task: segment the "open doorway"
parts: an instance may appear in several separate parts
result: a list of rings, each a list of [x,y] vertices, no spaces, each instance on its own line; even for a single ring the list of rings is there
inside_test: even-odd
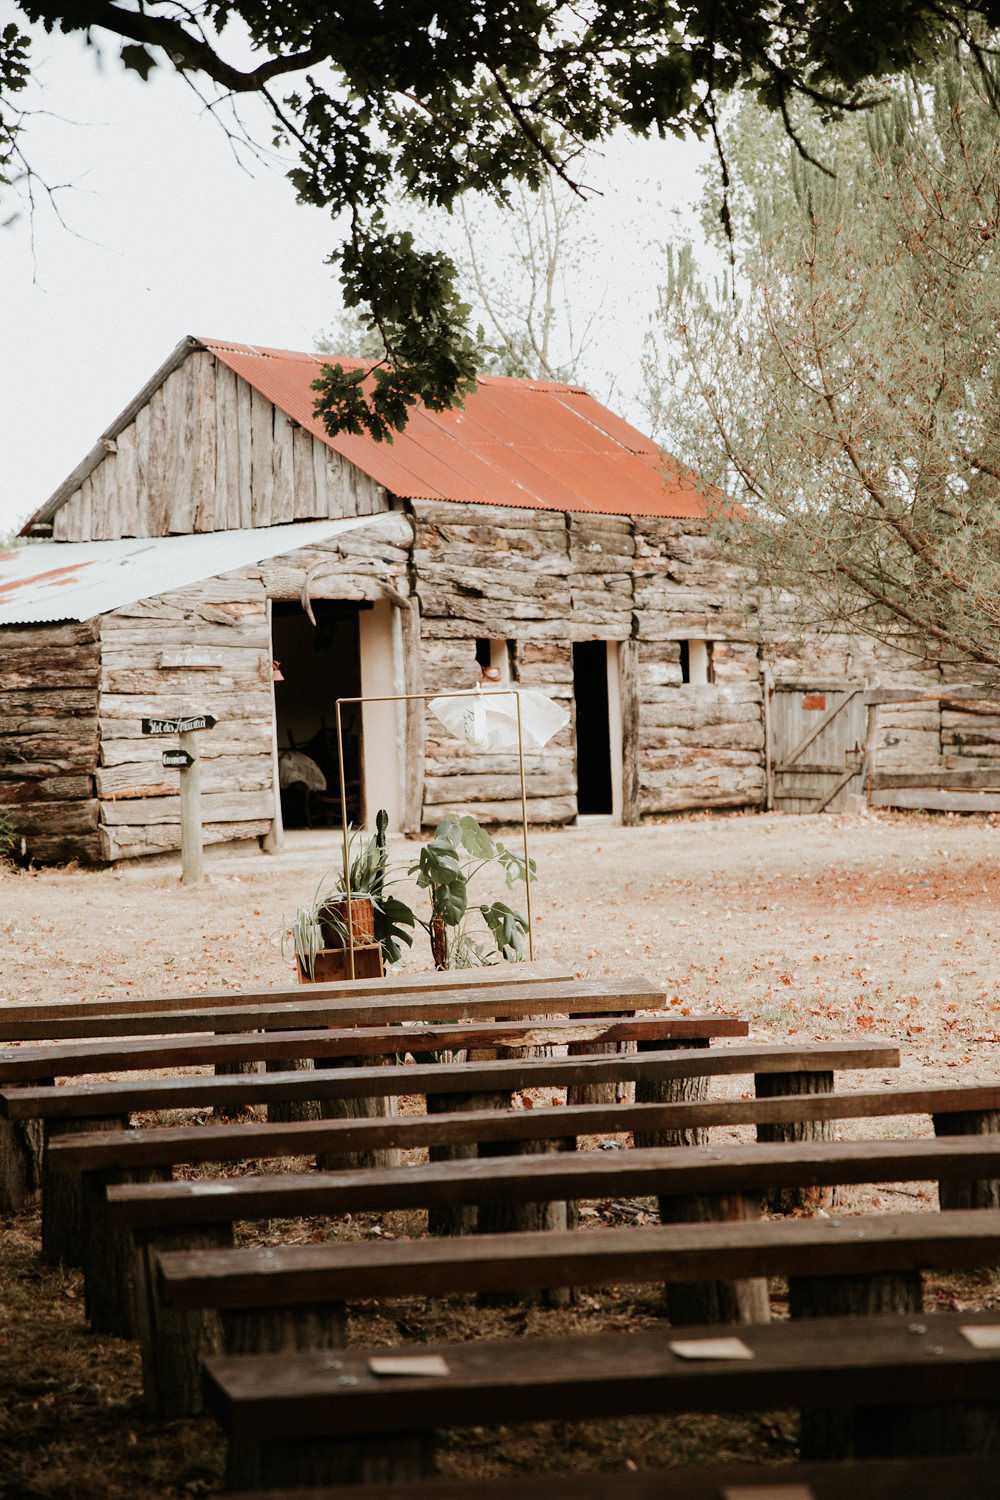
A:
[[[577,759],[578,813],[582,815],[611,815],[614,809],[611,751],[611,723],[608,684],[608,644],[604,641],[586,641],[573,644],[573,670]]]
[[[341,825],[341,808],[335,705],[337,698],[359,697],[361,689],[359,610],[367,606],[352,602],[314,600],[315,626],[298,603],[275,602],[272,606],[272,655],[279,665],[280,679],[275,681],[275,705],[282,821],[286,828]],[[363,744],[360,713],[357,704],[342,709],[347,819],[357,825],[362,821]]]

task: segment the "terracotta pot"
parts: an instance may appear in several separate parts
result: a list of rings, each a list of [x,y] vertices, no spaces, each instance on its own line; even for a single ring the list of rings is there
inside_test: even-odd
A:
[[[348,921],[348,904],[346,899],[327,903],[317,912],[324,949],[332,950],[344,947]],[[358,896],[351,899],[351,927],[354,945],[371,945],[374,941],[374,906],[370,897]]]

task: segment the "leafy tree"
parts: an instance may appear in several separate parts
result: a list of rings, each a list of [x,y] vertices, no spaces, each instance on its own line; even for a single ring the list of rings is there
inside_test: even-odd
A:
[[[706,293],[687,254],[676,257],[663,303],[672,346],[660,367],[662,414],[671,443],[719,493],[720,528],[766,586],[788,589],[830,619],[898,641],[901,632],[947,658],[1000,665],[1000,153],[991,83],[967,53],[938,70],[930,87],[906,87],[868,119],[863,143],[854,129],[833,144],[838,170],[833,178],[792,154],[769,186],[764,175],[746,222],[738,297]]]
[[[535,189],[551,169],[576,186],[576,153],[622,126],[636,133],[716,132],[718,100],[739,85],[785,116],[800,95],[837,107],[861,108],[875,96],[869,80],[930,63],[946,39],[992,17],[999,0],[980,0],[973,11],[953,0],[867,0],[863,8],[828,0],[776,0],[767,6],[736,0],[666,0],[434,0],[337,0],[319,7],[297,0],[150,0],[133,7],[102,0],[17,0],[14,11],[28,21],[77,35],[108,34],[119,44],[121,64],[146,78],[157,65],[173,68],[212,97],[259,98],[270,112],[277,142],[298,154],[290,175],[301,200],[347,216],[347,236],[334,254],[348,307],[366,307],[388,354],[365,391],[355,373],[326,368],[319,383],[318,409],[332,430],[369,431],[381,439],[400,426],[417,398],[434,410],[454,404],[472,388],[478,353],[448,257],[418,247],[387,219],[386,206],[399,191],[418,204],[450,210],[466,191],[484,191],[503,202],[518,183]],[[21,125],[16,96],[25,83],[23,36],[12,22],[0,47],[0,111],[8,142]]]

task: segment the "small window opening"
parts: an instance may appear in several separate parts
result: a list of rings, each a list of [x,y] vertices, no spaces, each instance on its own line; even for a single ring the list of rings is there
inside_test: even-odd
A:
[[[517,677],[513,668],[514,642],[501,639],[478,638],[476,642],[475,656],[484,678],[491,682],[508,684]]]
[[[681,679],[684,684],[699,685],[712,684],[714,680],[713,642],[706,640],[681,640],[679,644],[680,648],[680,657]]]

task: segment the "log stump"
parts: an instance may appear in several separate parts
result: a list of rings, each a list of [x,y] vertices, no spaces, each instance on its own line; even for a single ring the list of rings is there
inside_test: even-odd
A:
[[[485,1111],[510,1108],[511,1100],[510,1093],[505,1091],[490,1091],[476,1094],[427,1094],[426,1099],[427,1114],[431,1114],[477,1110]],[[431,1206],[428,1211],[428,1230],[431,1235],[443,1237],[473,1234],[477,1231],[479,1210],[475,1204],[460,1204],[453,1206]],[[429,1149],[429,1159],[433,1162],[468,1160],[477,1158],[480,1154],[480,1145],[474,1142],[449,1145],[432,1145]]]
[[[758,1098],[784,1097],[790,1095],[812,1095],[832,1093],[834,1085],[833,1071],[755,1074],[755,1093]],[[820,1207],[827,1208],[837,1203],[836,1187],[825,1186],[776,1189],[766,1192],[763,1201],[764,1212],[788,1213],[796,1209],[814,1210]],[[833,1121],[801,1121],[784,1124],[759,1124],[756,1128],[757,1141],[761,1142],[834,1141]]]
[[[762,1276],[731,1281],[671,1282],[666,1284],[664,1298],[669,1323],[676,1326],[729,1323],[753,1324],[770,1322],[770,1305],[767,1279]],[[660,1197],[660,1218],[662,1223],[678,1223],[756,1219],[758,1215],[757,1202],[738,1193]]]
[[[251,1106],[243,1106],[220,1104],[213,1107],[213,1118],[219,1122],[232,1122],[249,1121],[255,1117]],[[217,1062],[214,1067],[215,1076],[251,1076],[257,1074],[260,1065],[255,1061],[238,1061],[234,1062]]]
[[[337,1485],[385,1486],[433,1478],[435,1445],[433,1432],[402,1433],[385,1433],[365,1439],[315,1438],[308,1437],[262,1442],[253,1437],[230,1436],[226,1472],[226,1489],[240,1491],[307,1489]]]
[[[42,1228],[42,1254],[47,1263],[80,1266],[85,1264],[87,1252],[88,1219],[93,1205],[85,1202],[83,1174],[75,1171],[53,1171],[49,1168],[47,1149],[43,1161]],[[45,1122],[45,1143],[61,1136],[124,1129],[128,1127],[128,1116],[53,1120]]]
[[[268,1123],[289,1123],[299,1121],[316,1121],[323,1117],[319,1101],[311,1100],[298,1100],[284,1101],[276,1100],[266,1105]],[[267,1073],[313,1071],[314,1063],[312,1059],[304,1058],[266,1060],[265,1069]]]
[[[136,1314],[142,1353],[144,1402],[151,1412],[164,1420],[195,1415],[202,1410],[200,1374],[202,1359],[222,1352],[222,1324],[218,1313],[211,1309],[181,1309],[164,1307],[158,1296],[156,1257],[163,1250],[231,1248],[233,1243],[232,1223],[213,1225],[185,1226],[133,1232],[136,1260]]]
[[[938,1183],[940,1209],[972,1209],[1000,1207],[1000,1182],[994,1178],[968,1181],[946,1181]],[[977,1111],[933,1115],[935,1136],[966,1135],[979,1135],[1000,1133],[1000,1111]]]
[[[343,1119],[394,1118],[398,1115],[397,1100],[394,1096],[369,1096],[320,1100],[320,1118]],[[378,1167],[395,1168],[401,1165],[400,1148],[388,1147],[378,1149],[348,1153],[317,1153],[317,1165],[321,1170],[330,1171]],[[394,1057],[380,1054],[372,1056],[318,1058],[317,1065],[326,1068],[344,1068],[380,1066],[397,1067]]]
[[[223,1345],[226,1354],[262,1354],[292,1352],[344,1347],[346,1340],[346,1308],[342,1301],[284,1307],[224,1309],[220,1311]]]
[[[665,1080],[642,1079],[636,1082],[635,1103],[704,1102],[709,1097],[709,1081],[708,1076]],[[690,1127],[681,1129],[634,1132],[635,1147],[656,1147],[705,1145],[709,1139],[708,1130],[702,1127]],[[708,1048],[708,1039],[697,1038],[680,1040],[640,1040],[637,1045],[640,1052],[679,1050]]]
[[[82,1204],[85,1230],[82,1264],[84,1276],[85,1313],[93,1332],[131,1339],[139,1338],[136,1275],[136,1254],[131,1231],[115,1227],[107,1220],[105,1188],[111,1183],[137,1183],[172,1180],[172,1169],[167,1166],[82,1173]]]
[[[896,1407],[881,1405],[875,1408],[808,1408],[800,1413],[800,1458],[810,1461],[856,1457],[893,1456],[936,1450],[919,1447],[925,1423],[935,1426],[933,1410],[923,1406]],[[921,1314],[923,1302],[921,1274],[917,1271],[903,1273],[789,1278],[789,1315],[798,1318],[888,1314]]]
[[[18,1214],[35,1205],[42,1188],[44,1147],[44,1122],[40,1120],[9,1120],[3,1117],[0,1121],[0,1215]],[[55,1081],[53,1077],[34,1081],[30,1086],[52,1086]],[[4,1086],[10,1088],[29,1086],[11,1083]]]
[[[622,1102],[627,1083],[608,1083],[585,1085],[569,1085],[567,1092],[567,1105],[587,1104],[604,1105]],[[628,1045],[615,1042],[574,1042],[567,1045],[568,1056],[614,1055],[628,1049]],[[589,1017],[585,1019],[619,1019],[618,1013],[608,1013],[601,1017]]]

